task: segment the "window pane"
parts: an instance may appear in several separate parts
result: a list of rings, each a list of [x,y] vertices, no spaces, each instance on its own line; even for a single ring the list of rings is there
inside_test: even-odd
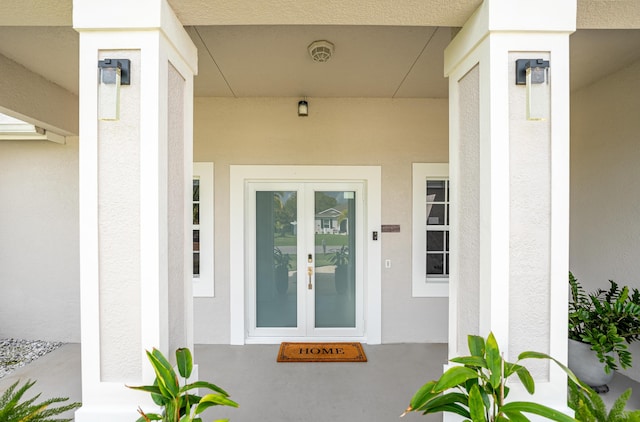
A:
[[[428,253],[426,259],[426,271],[427,275],[442,275],[444,268],[444,254],[434,254]]]
[[[448,252],[445,256],[446,260],[446,265],[445,274],[448,275],[449,275],[449,256]]]
[[[199,237],[200,231],[198,230],[193,230],[193,251],[198,251],[200,250],[200,246]]]
[[[196,202],[200,200],[199,195],[200,180],[198,179],[194,179],[193,182],[193,201]]]
[[[297,221],[297,193],[293,191],[256,191],[256,224],[255,228],[256,266],[255,270],[256,284],[256,327],[297,327],[297,296],[295,272],[297,257],[297,238],[294,229],[297,225],[291,224]]]
[[[352,191],[315,191],[315,215],[323,214],[332,216],[326,219],[329,230],[321,232],[316,229],[314,244],[319,246],[323,253],[316,252],[315,269],[315,328],[356,327],[356,267],[354,258],[356,254],[356,193]],[[328,243],[325,254],[322,248],[323,241]]]
[[[435,195],[434,201],[439,202],[444,202],[446,198],[445,193],[446,185],[444,180],[427,180],[427,195]]]
[[[199,277],[200,273],[200,253],[198,252],[194,252],[193,255],[193,276],[195,277]]]
[[[445,225],[445,204],[432,204],[434,205],[429,204],[427,207],[427,225]]]
[[[445,231],[427,231],[427,251],[444,251],[444,237]]]
[[[194,203],[193,206],[193,224],[195,225],[199,225],[200,223],[200,219],[199,212],[200,204],[196,203]]]

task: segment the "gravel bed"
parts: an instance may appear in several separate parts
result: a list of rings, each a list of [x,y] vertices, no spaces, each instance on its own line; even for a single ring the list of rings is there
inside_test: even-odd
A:
[[[0,339],[0,378],[2,378],[10,373],[14,370],[25,365],[50,352],[61,346],[63,342],[50,342],[39,340],[25,340],[8,338],[10,339]]]

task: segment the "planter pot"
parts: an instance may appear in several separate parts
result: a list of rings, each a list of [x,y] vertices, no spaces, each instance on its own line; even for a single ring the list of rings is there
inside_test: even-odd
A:
[[[287,292],[289,284],[289,279],[288,268],[282,266],[280,267],[276,267],[275,272],[275,277],[276,289],[279,294],[284,294]]]
[[[348,265],[341,265],[336,267],[335,272],[335,287],[338,294],[345,294],[347,290],[348,286]]]
[[[614,370],[607,374],[604,370],[604,363],[601,363],[589,344],[569,339],[568,348],[568,366],[578,378],[598,392],[607,392],[609,389],[607,385],[612,379],[614,375]]]

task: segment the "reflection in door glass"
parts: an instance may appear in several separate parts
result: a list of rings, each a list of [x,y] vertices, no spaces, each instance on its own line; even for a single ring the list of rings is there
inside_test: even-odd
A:
[[[296,192],[257,191],[256,197],[256,327],[297,327],[297,296],[295,280],[296,276],[295,272],[297,252],[296,230],[297,208],[297,197]]]
[[[315,327],[320,328],[345,327],[355,327],[355,260],[356,252],[355,237],[356,217],[355,206],[355,192],[351,191],[344,192],[315,192],[315,247],[316,251],[315,270]]]

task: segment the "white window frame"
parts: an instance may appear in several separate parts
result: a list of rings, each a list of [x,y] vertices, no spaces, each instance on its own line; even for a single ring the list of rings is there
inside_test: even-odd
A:
[[[430,179],[439,180],[449,180],[449,163],[413,163],[412,174],[412,195],[413,201],[412,228],[412,297],[449,297],[449,277],[435,278],[427,278],[425,273],[426,263],[426,223],[427,217],[426,212],[426,181]]]
[[[214,284],[214,166],[212,162],[193,162],[193,173],[194,179],[199,177],[200,183],[199,201],[200,205],[199,211],[200,249],[200,277],[193,277],[193,297],[215,297]]]

